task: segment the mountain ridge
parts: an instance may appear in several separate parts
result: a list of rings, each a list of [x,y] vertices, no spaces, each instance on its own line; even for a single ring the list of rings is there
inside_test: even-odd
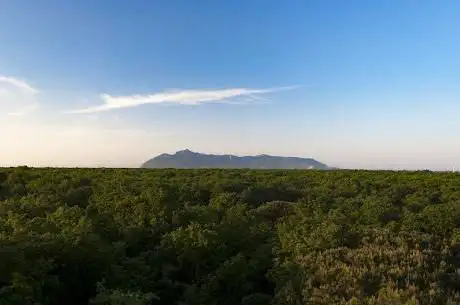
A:
[[[143,163],[140,168],[237,168],[260,169],[322,169],[320,170],[332,169],[326,165],[312,158],[292,157],[274,156],[265,154],[255,155],[239,156],[228,154],[210,154],[195,152],[189,149],[185,149],[176,152],[173,154],[163,153]]]

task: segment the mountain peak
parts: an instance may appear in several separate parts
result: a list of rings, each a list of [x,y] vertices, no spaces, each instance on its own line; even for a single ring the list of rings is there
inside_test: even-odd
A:
[[[328,166],[311,158],[300,158],[280,157],[263,154],[255,156],[214,155],[205,154],[194,152],[188,149],[178,151],[172,155],[160,155],[144,163],[141,167],[146,168],[241,168],[264,169],[328,169]]]
[[[183,150],[178,151],[175,153],[176,155],[181,154],[190,154],[195,153],[189,149],[185,149]]]

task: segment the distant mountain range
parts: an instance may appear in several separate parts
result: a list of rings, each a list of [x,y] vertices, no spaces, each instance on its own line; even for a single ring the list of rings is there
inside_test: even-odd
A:
[[[162,154],[149,160],[142,165],[141,168],[238,168],[261,169],[320,169],[322,170],[331,169],[326,165],[311,158],[287,157],[265,155],[249,156],[219,155],[206,154],[194,152],[187,149],[179,151],[174,154]]]

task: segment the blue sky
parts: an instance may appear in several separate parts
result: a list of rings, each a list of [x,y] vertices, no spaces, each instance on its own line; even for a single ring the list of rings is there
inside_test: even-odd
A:
[[[389,0],[385,1],[276,1],[272,0],[194,1],[134,1],[0,0],[0,126],[8,148],[0,153],[0,165],[113,166],[135,166],[155,154],[187,148],[198,151],[213,153],[257,154],[261,153],[312,157],[334,166],[360,168],[418,168],[449,169],[460,166],[460,17],[460,3],[456,1]]]

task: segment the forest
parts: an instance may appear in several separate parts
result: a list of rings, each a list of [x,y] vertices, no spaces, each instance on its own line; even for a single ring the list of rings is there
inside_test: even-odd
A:
[[[68,169],[15,167],[0,169],[0,305],[89,305],[136,305],[159,304],[194,305],[262,305],[275,304],[292,305],[315,304],[371,305],[460,304],[460,175],[456,173],[339,170],[329,171],[305,170],[264,170],[91,169]]]

